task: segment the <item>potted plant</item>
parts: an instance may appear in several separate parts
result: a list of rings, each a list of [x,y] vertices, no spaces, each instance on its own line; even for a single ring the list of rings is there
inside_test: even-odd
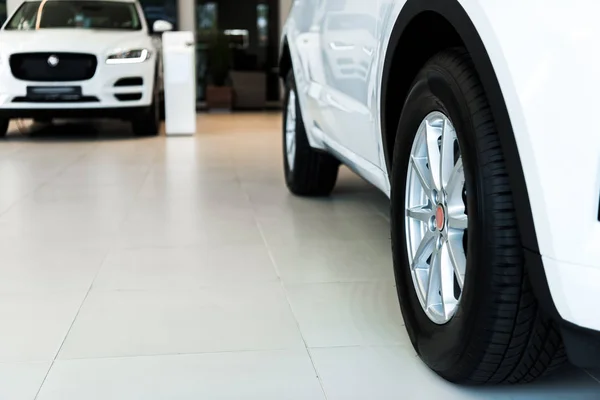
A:
[[[231,110],[233,102],[233,90],[229,82],[229,75],[232,59],[230,44],[228,36],[219,31],[214,31],[211,35],[208,50],[207,69],[209,81],[206,90],[206,100],[208,109],[224,109]]]

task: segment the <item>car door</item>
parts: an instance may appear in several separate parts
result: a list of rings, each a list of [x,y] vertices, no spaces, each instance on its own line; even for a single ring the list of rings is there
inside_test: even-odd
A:
[[[326,104],[322,111],[322,118],[328,134],[343,148],[348,150],[359,158],[361,162],[369,163],[379,166],[380,158],[376,125],[377,105],[374,81],[376,77],[375,61],[378,49],[378,17],[380,0],[324,0],[327,4],[321,26],[320,44],[326,91],[324,100]]]

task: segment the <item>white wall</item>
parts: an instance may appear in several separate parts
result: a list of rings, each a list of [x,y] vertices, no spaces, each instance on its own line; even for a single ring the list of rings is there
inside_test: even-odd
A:
[[[15,11],[22,2],[24,0],[7,0],[6,4],[7,6],[7,14],[10,15]]]
[[[294,0],[279,0],[279,11],[280,15],[279,28],[279,32],[281,33],[283,25],[284,25],[292,6]]]

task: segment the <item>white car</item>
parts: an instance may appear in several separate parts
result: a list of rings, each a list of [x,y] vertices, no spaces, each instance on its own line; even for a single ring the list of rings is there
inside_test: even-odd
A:
[[[297,0],[282,31],[280,70],[286,89],[283,131],[285,179],[290,192],[303,196],[326,196],[333,190],[341,162],[388,195],[391,202],[391,238],[397,289],[407,331],[417,353],[430,368],[449,381],[468,384],[522,383],[532,381],[559,367],[567,359],[579,367],[600,366],[600,135],[593,121],[600,106],[600,75],[595,73],[600,27],[596,20],[600,7],[596,0],[549,1],[417,0]]]
[[[8,19],[0,31],[0,136],[6,135],[10,118],[30,118],[47,121],[53,118],[89,117],[118,118],[131,121],[134,133],[138,135],[157,135],[160,120],[162,87],[162,68],[159,33],[173,29],[167,21],[156,21],[150,31],[139,3],[134,0],[44,0],[40,1],[25,1]]]

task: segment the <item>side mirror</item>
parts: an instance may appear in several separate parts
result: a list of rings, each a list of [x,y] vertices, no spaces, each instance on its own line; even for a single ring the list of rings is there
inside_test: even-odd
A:
[[[169,31],[172,31],[174,27],[173,26],[170,22],[163,20],[156,20],[153,24],[152,28],[152,32],[155,33],[161,33]]]

